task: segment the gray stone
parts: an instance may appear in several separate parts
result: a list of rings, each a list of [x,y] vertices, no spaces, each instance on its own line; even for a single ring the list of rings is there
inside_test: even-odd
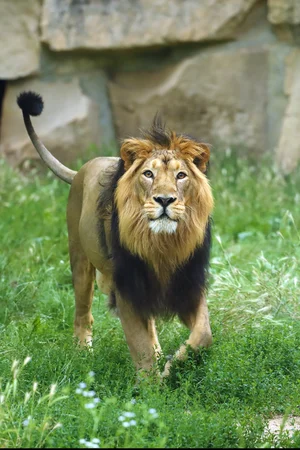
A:
[[[294,25],[296,24],[300,24],[300,4],[299,0],[268,0],[268,7],[269,9],[268,18],[272,24],[281,24],[286,23]]]
[[[170,128],[189,134],[206,142],[224,147],[225,145],[236,146],[242,151],[247,149],[256,153],[260,153],[265,150],[267,145],[268,49],[251,47],[244,49],[234,49],[199,52],[195,57],[187,59],[176,65],[160,71],[132,73],[119,73],[110,84],[110,93],[118,137],[123,138],[129,135],[137,135],[140,128],[148,127],[156,112],[160,111]]]
[[[258,0],[174,0],[170,1],[156,0],[76,0],[45,0],[42,18],[42,39],[55,51],[79,49],[121,49],[148,46],[173,44],[183,42],[196,42],[235,38],[238,27]]]
[[[22,91],[32,90],[42,95],[45,105],[44,110],[41,116],[32,120],[37,133],[51,153],[63,163],[68,164],[80,157],[88,156],[89,147],[93,144],[99,145],[100,136],[97,118],[98,114],[97,105],[81,92],[78,79],[75,79],[68,83],[59,82],[45,83],[38,80],[29,80],[25,82],[13,82],[8,84],[4,100],[2,116],[1,143],[0,150],[13,166],[21,166],[27,159],[36,160],[40,158],[33,146],[26,132],[21,111],[16,103],[16,97]]]
[[[292,43],[300,44],[300,0],[268,0],[268,10],[269,8],[268,17],[269,21],[274,25],[274,30],[278,38],[285,41]]]
[[[39,38],[39,21],[41,10],[41,4],[40,0],[0,0],[0,15],[1,19],[0,34],[0,62],[0,79],[14,79],[38,72],[39,64],[40,43]]]
[[[277,150],[277,161],[278,165],[285,174],[292,172],[297,166],[300,160],[300,50],[296,50],[290,54],[287,60],[287,69],[285,90],[287,95],[289,96],[289,101],[282,124],[281,133]]]

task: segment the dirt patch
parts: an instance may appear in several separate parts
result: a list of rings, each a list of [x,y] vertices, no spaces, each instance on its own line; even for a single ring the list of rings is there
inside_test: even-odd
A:
[[[265,433],[270,432],[274,434],[279,435],[280,432],[287,431],[290,437],[292,437],[295,431],[300,431],[300,417],[298,416],[288,416],[285,420],[284,416],[276,416],[270,420],[267,427],[266,426]]]

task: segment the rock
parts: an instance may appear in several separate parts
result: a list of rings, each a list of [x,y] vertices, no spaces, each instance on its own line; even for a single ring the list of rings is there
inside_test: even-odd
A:
[[[270,22],[274,25],[274,30],[278,37],[278,38],[286,41],[292,43],[300,44],[300,4],[299,0],[268,0],[268,18]]]
[[[268,50],[251,48],[244,49],[234,48],[225,50],[202,52],[174,66],[160,71],[133,73],[119,73],[110,84],[110,94],[117,132],[119,138],[139,134],[139,128],[148,128],[156,112],[160,111],[168,126],[179,132],[187,133],[206,142],[222,146],[238,146],[241,151],[248,149],[258,154],[266,149],[267,137],[267,109]]]
[[[95,50],[112,49],[122,49],[146,46],[165,45],[183,42],[198,42],[234,38],[238,27],[257,0],[228,0],[220,2],[219,0],[174,0],[170,1],[154,0],[63,0],[45,0],[42,18],[42,40],[48,44],[52,50],[58,51],[80,49],[91,49]]]
[[[39,33],[39,21],[41,10],[41,4],[40,0],[19,0],[15,1],[9,0],[0,0],[0,15],[1,19],[0,34],[0,40],[1,44],[0,49],[0,79],[14,79],[38,72],[39,66],[39,54],[40,50]]]
[[[293,25],[300,24],[300,4],[299,0],[268,0],[268,7],[269,11],[268,16],[269,21],[273,24],[280,24],[287,23]]]
[[[285,87],[289,100],[285,114],[283,119],[280,137],[277,152],[277,161],[278,165],[285,174],[292,172],[297,166],[300,160],[300,50],[294,50],[287,60],[286,86]]]
[[[57,81],[52,83],[33,80],[8,84],[3,105],[0,154],[4,154],[13,166],[21,166],[26,160],[31,159],[39,160],[40,158],[33,146],[26,132],[21,111],[16,103],[16,97],[21,91],[32,90],[42,95],[45,104],[43,113],[40,117],[32,119],[36,132],[46,146],[57,159],[67,165],[78,158],[87,156],[89,148],[92,144],[99,144],[99,130],[97,120],[98,113],[96,104],[83,94],[80,89],[78,79],[74,80],[68,83]]]

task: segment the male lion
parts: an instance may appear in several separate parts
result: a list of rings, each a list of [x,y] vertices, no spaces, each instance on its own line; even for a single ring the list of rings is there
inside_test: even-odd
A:
[[[76,173],[59,162],[40,141],[33,128],[30,117],[42,114],[43,100],[37,93],[23,91],[16,100],[22,110],[25,126],[34,146],[47,166],[61,179],[71,185],[67,209],[67,218],[70,259],[76,304],[75,321],[75,334],[82,345],[91,345],[93,317],[91,311],[95,277],[102,291],[110,296],[110,306],[117,310],[132,358],[137,369],[150,370],[161,352],[155,326],[155,318],[159,316],[166,317],[177,315],[190,330],[189,339],[176,351],[175,358],[185,359],[187,344],[196,350],[200,346],[207,347],[212,343],[212,337],[205,294],[210,245],[210,216],[213,206],[213,199],[210,186],[205,174],[210,152],[207,146],[185,135],[179,135],[165,129],[160,120],[156,117],[151,128],[141,139],[132,138],[123,140],[119,157],[98,157],[89,161]],[[171,362],[167,361],[162,376],[168,375]]]

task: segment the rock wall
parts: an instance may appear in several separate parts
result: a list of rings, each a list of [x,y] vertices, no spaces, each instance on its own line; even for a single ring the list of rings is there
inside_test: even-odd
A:
[[[221,151],[230,146],[242,153],[252,153],[258,156],[267,151],[272,152],[279,167],[286,173],[296,169],[300,156],[300,107],[300,0],[40,0],[0,0],[0,96],[1,104],[0,155],[8,159],[13,166],[21,167],[26,161],[39,159],[26,134],[20,112],[15,102],[17,94],[24,90],[37,90],[45,99],[45,111],[41,117],[34,119],[34,124],[39,135],[56,157],[70,166],[78,157],[87,159],[97,154],[114,154],[117,150],[119,140],[130,135],[138,135],[140,129],[149,127],[155,113],[159,111],[169,126],[180,132],[187,133],[213,145],[213,151]]]

